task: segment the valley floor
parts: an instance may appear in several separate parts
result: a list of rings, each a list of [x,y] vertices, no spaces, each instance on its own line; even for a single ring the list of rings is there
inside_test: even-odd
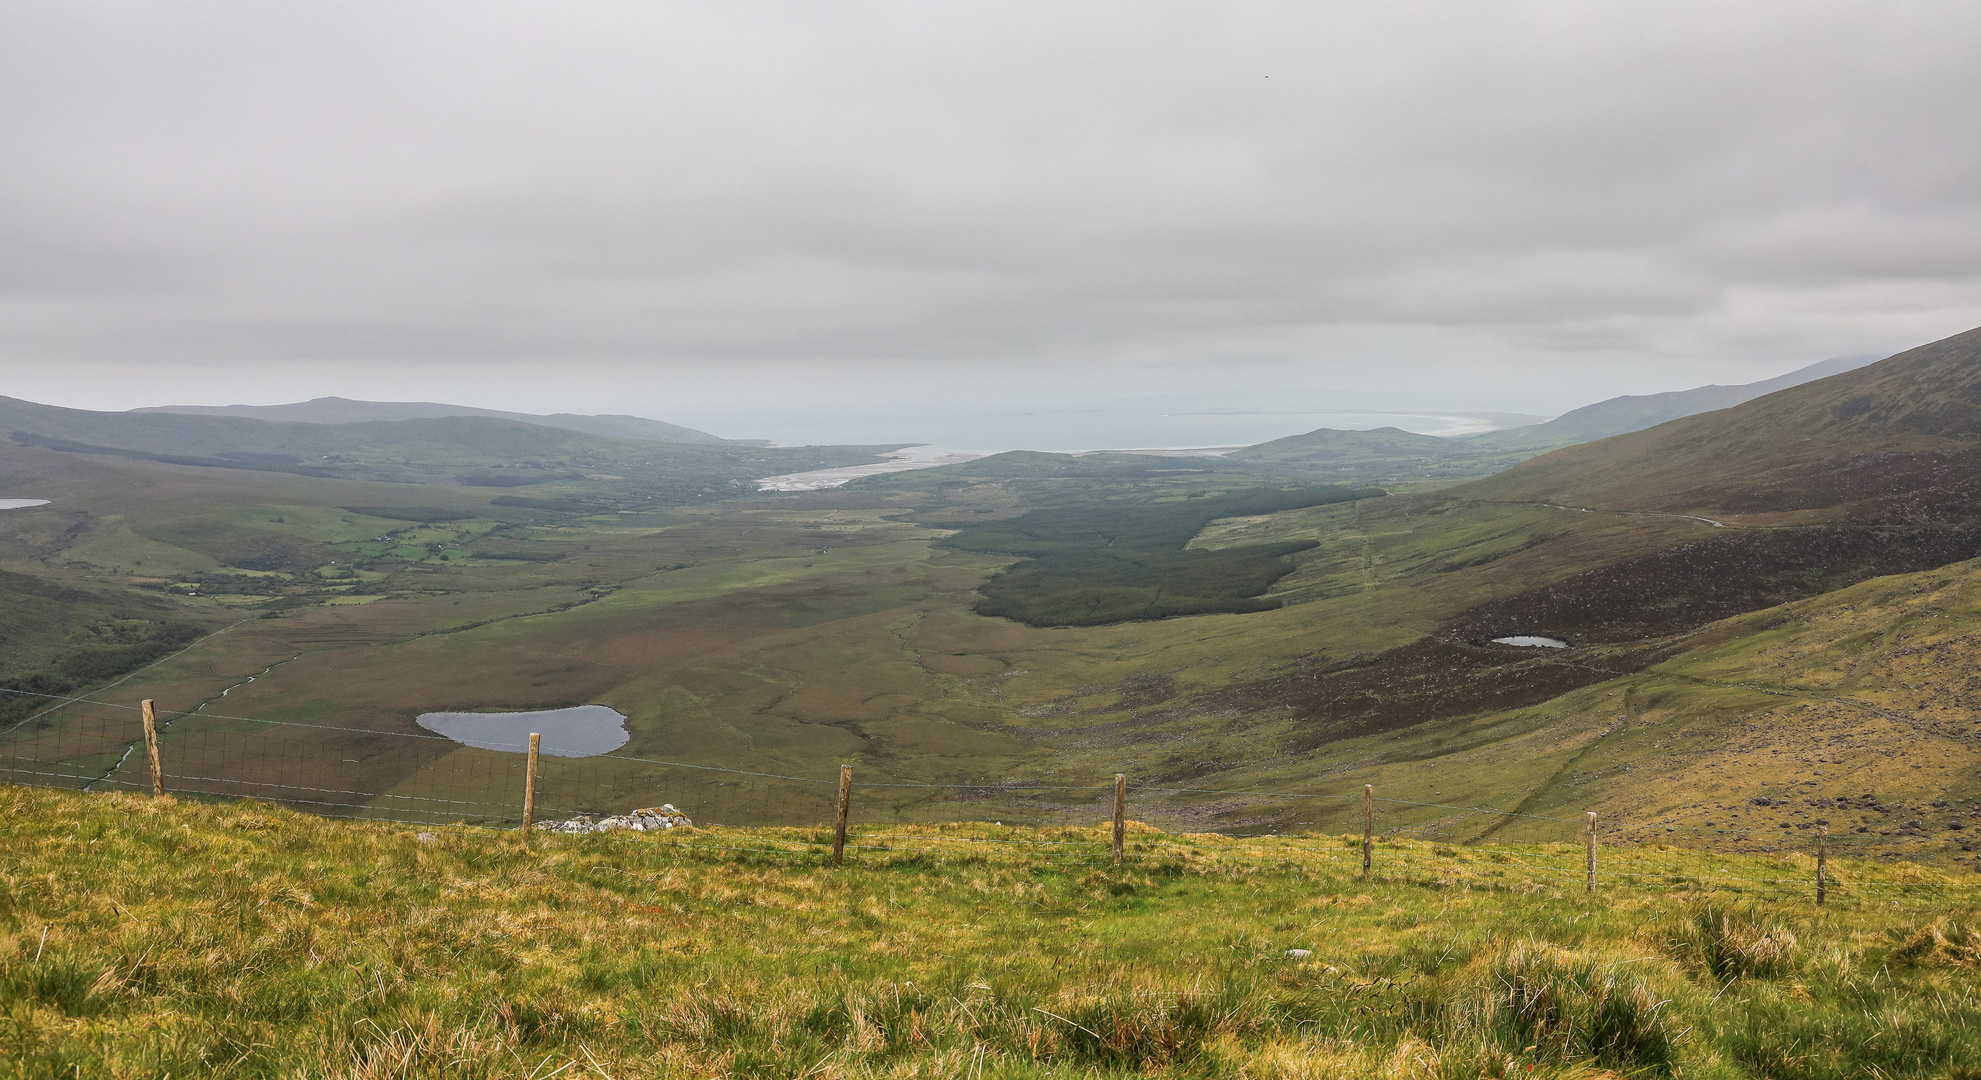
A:
[[[521,808],[520,755],[469,749],[417,727],[418,714],[607,704],[627,716],[630,742],[613,757],[546,762],[540,804],[548,814],[673,804],[706,825],[808,825],[828,815],[840,762],[855,765],[857,823],[1088,822],[1104,816],[1114,773],[1128,774],[1132,815],[1173,830],[1247,834],[1358,829],[1363,784],[1374,785],[1382,834],[1444,843],[1577,841],[1584,812],[1598,812],[1604,838],[1758,854],[1811,853],[1820,828],[1848,855],[1981,870],[1981,562],[1889,573],[1904,539],[1776,515],[1694,518],[1424,493],[1213,519],[1185,552],[1283,547],[1291,569],[1266,592],[1276,609],[1090,626],[1032,626],[978,612],[986,583],[1020,558],[945,544],[958,530],[1044,508],[1076,517],[1101,506],[1193,506],[1264,481],[1153,458],[1104,466],[1131,472],[1062,476],[1067,460],[1019,461],[1006,474],[937,470],[900,474],[881,486],[616,510],[595,495],[385,484],[233,471],[0,446],[0,462],[45,471],[58,499],[0,523],[0,583],[21,649],[1,650],[0,769],[21,782],[148,791],[137,702],[157,701],[167,785],[180,792],[273,798],[326,813],[430,822],[514,822]],[[1615,610],[1631,624],[1606,637],[1596,619],[1563,651],[1493,646],[1492,637]]]

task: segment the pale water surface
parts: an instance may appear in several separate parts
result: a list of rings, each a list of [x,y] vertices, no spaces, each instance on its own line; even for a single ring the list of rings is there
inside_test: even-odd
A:
[[[841,486],[859,477],[914,470],[970,461],[986,455],[927,446],[914,446],[880,455],[890,460],[877,463],[834,468],[762,478],[757,481],[757,491],[815,491]]]
[[[1528,635],[1516,635],[1491,639],[1495,642],[1524,647],[1567,648],[1569,643],[1563,640],[1551,637]]]
[[[0,499],[0,510],[31,507],[49,504],[50,500],[44,499]]]
[[[474,748],[526,753],[530,732],[541,733],[540,753],[560,757],[584,757],[600,755],[623,746],[631,738],[624,725],[625,716],[608,707],[594,704],[555,710],[505,713],[442,712],[421,714],[417,719],[419,726]]]

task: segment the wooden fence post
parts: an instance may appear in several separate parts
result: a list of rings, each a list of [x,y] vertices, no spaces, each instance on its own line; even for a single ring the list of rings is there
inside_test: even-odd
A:
[[[523,843],[527,848],[532,833],[540,738],[540,733],[530,733],[526,771],[525,792],[522,823],[522,833]]]
[[[1826,852],[1828,827],[1819,827],[1818,838],[1818,848],[1816,864],[1816,903],[1820,906],[1825,905],[1827,880],[1826,865]]]
[[[154,703],[152,699],[143,699],[141,703],[144,736],[152,781],[154,797],[163,797],[165,793],[158,747]]]
[[[1124,850],[1125,814],[1126,775],[1118,772],[1115,776],[1114,809],[1112,839],[1113,866],[1118,867],[1122,865]]]
[[[842,765],[840,778],[837,823],[833,852],[833,867],[842,866],[846,837],[852,778],[852,766]]]
[[[1592,811],[1587,813],[1586,858],[1586,893],[1594,894],[1596,883],[1597,814]]]
[[[1373,825],[1373,784],[1365,784],[1364,827],[1362,850],[1362,875],[1366,877],[1371,872]]]

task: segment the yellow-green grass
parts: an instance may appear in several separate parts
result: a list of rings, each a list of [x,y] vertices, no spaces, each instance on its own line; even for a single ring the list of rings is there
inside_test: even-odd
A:
[[[1957,1077],[1981,1055],[1973,897],[1933,869],[1838,863],[1827,907],[1814,907],[1807,861],[1646,849],[1608,853],[1650,876],[1602,879],[1595,897],[1584,896],[1574,846],[1378,844],[1371,877],[1360,877],[1358,840],[1325,836],[1246,841],[1130,827],[1126,867],[1111,868],[1102,828],[892,827],[855,834],[846,867],[830,868],[828,829],[694,829],[654,836],[538,837],[527,851],[516,833],[336,823],[250,803],[207,804],[0,788],[0,1077],[940,1076],[1415,1077],[1658,1075],[1697,1077]]]

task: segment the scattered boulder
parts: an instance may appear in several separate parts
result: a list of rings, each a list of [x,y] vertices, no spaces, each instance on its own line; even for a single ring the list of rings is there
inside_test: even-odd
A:
[[[592,834],[621,830],[645,832],[666,830],[678,827],[692,827],[693,822],[670,803],[656,808],[635,809],[628,814],[600,818],[592,815],[580,814],[561,822],[547,823],[541,826],[544,831],[576,835]]]
[[[1311,950],[1296,948],[1285,950],[1285,957],[1293,959],[1305,959],[1311,957]]]

